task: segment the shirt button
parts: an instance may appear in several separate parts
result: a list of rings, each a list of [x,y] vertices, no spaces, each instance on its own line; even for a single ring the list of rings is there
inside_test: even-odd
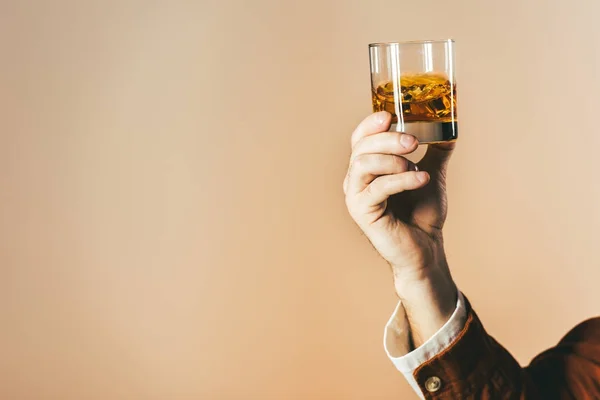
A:
[[[428,392],[432,393],[436,392],[441,388],[442,384],[441,380],[440,378],[436,376],[432,376],[427,379],[425,383],[425,387]]]

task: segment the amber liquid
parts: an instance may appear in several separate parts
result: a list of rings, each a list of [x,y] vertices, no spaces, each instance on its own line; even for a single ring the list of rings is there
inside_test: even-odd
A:
[[[455,140],[458,135],[456,107],[456,87],[444,74],[424,73],[400,76],[400,85],[396,85],[392,82],[384,82],[373,89],[372,98],[374,112],[386,110],[393,115],[393,124],[391,129],[413,134],[419,138],[422,143],[428,143]]]

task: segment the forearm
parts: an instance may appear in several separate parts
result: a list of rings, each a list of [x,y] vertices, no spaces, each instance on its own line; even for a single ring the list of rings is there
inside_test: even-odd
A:
[[[444,258],[417,275],[413,274],[395,274],[395,283],[396,291],[404,307],[410,328],[412,341],[414,348],[419,347],[443,327],[455,310],[458,296],[458,290],[452,278]]]

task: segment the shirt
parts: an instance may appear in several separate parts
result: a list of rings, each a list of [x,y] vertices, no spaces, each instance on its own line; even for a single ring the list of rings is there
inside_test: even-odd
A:
[[[564,399],[575,400],[600,399],[600,318],[592,318],[580,324],[569,332],[558,344],[535,357],[526,368],[521,367],[508,351],[488,334],[465,296],[459,292],[456,309],[451,317],[438,332],[417,349],[410,349],[410,329],[402,304],[398,304],[384,330],[384,347],[388,356],[422,399],[494,400],[499,399],[540,400]]]

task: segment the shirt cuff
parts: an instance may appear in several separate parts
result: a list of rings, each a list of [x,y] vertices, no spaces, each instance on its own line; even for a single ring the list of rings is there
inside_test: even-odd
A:
[[[456,339],[465,326],[467,318],[467,308],[463,294],[459,291],[456,309],[445,325],[422,345],[416,349],[411,349],[410,336],[410,329],[405,311],[401,302],[399,302],[384,330],[384,348],[388,356],[397,369],[401,372],[414,390],[423,398],[421,390],[413,374],[417,368],[443,351]]]

